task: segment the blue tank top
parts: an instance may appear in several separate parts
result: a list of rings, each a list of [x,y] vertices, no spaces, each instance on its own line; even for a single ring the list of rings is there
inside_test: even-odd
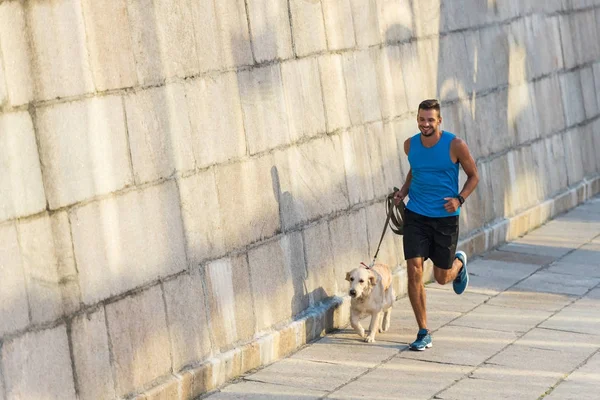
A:
[[[458,185],[459,162],[453,163],[450,156],[450,144],[456,135],[442,130],[441,138],[434,146],[427,148],[422,145],[420,133],[411,137],[408,158],[412,172],[412,179],[409,189],[409,200],[406,208],[416,213],[430,217],[445,217],[459,215],[460,209],[453,213],[449,213],[444,209],[444,205],[447,201],[443,198],[450,197],[455,197],[459,194]]]

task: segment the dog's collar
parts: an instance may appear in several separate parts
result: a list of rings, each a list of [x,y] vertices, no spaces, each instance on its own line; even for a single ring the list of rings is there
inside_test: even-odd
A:
[[[371,268],[371,267],[367,265],[363,262],[362,262],[359,264],[363,266],[368,270],[372,269]]]

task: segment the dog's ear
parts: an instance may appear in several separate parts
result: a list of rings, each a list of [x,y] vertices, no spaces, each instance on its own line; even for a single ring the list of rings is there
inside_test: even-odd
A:
[[[351,275],[351,273],[349,272],[346,273],[346,278],[344,278],[348,281],[350,281]]]
[[[377,279],[378,279],[376,275],[372,273],[371,273],[369,277],[369,281],[371,286],[375,286],[377,283]]]

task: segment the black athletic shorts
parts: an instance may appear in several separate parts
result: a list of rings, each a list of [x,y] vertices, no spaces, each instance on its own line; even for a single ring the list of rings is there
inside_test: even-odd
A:
[[[425,216],[411,211],[407,208],[405,212],[403,240],[405,260],[423,256],[424,260],[430,258],[435,266],[444,269],[451,269],[455,255],[459,232],[459,216],[454,216],[435,218]]]

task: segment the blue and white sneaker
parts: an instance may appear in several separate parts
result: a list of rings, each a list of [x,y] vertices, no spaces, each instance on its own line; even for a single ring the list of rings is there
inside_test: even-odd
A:
[[[426,329],[420,329],[417,334],[417,338],[414,342],[409,345],[410,350],[422,351],[428,348],[432,347],[432,340],[428,330]]]
[[[463,265],[453,283],[453,288],[455,293],[460,295],[467,289],[469,281],[469,275],[467,269],[467,257],[466,253],[462,251],[458,251],[454,256],[461,261]]]

